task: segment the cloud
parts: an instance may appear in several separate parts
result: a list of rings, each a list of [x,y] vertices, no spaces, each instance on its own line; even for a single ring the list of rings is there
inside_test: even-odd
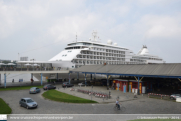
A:
[[[144,34],[148,38],[165,38],[170,37],[174,38],[180,36],[181,30],[181,22],[180,24],[181,17],[175,16],[161,15],[163,16],[153,15],[146,15],[142,17],[135,25],[135,27],[139,29],[140,33]]]
[[[33,25],[35,28],[44,27],[44,26],[48,27],[51,26],[51,22],[52,22],[61,16],[63,16],[69,14],[73,14],[77,11],[76,10],[82,7],[82,2],[83,4],[84,0],[80,0],[76,1],[72,0],[64,1],[56,1],[56,0],[49,2],[51,1],[45,0],[41,0],[37,1],[34,0],[30,1],[0,1],[0,27],[1,25],[0,32],[0,38],[5,38],[18,31],[26,28],[27,29],[31,28]],[[42,26],[41,25],[41,24],[45,24]],[[37,29],[35,29],[35,30],[36,31]]]
[[[144,7],[152,5],[156,5],[160,4],[164,5],[162,4],[168,4],[172,1],[168,0],[138,0],[137,4],[140,6]]]
[[[89,39],[93,30],[97,30],[98,35],[103,43],[107,43],[107,40],[110,39],[122,46],[126,47],[132,50],[136,53],[141,47],[145,38],[149,39],[150,42],[155,40],[162,41],[169,38],[174,39],[178,44],[180,36],[181,28],[180,7],[174,7],[176,4],[179,5],[178,1],[174,2],[174,3],[167,0],[153,0],[147,1],[143,0],[135,1],[121,1],[117,0],[111,1],[101,1],[71,0],[66,1],[58,0],[39,0],[23,1],[19,0],[11,1],[0,0],[0,40],[5,46],[1,47],[5,50],[7,46],[14,49],[13,51],[1,52],[2,58],[7,58],[11,57],[13,60],[14,55],[21,51],[23,55],[29,56],[38,60],[47,60],[64,49],[69,42],[75,41],[75,36],[77,31],[78,39],[80,41]],[[14,43],[11,46],[8,42]],[[153,46],[147,45],[151,48]],[[6,56],[11,55],[13,56]]]
[[[4,38],[8,36],[9,34],[13,32],[16,24],[16,19],[17,21],[16,17],[14,20],[14,16],[17,14],[16,10],[18,9],[14,6],[9,6],[5,5],[3,1],[0,1],[0,38]]]

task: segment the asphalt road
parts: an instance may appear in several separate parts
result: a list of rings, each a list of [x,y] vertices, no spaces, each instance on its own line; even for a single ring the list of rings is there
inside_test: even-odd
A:
[[[123,106],[127,109],[123,112],[121,111],[117,111],[113,110],[113,108],[115,104],[114,103],[110,103],[102,104],[104,103],[98,104],[81,104],[63,103],[47,100],[46,98],[46,100],[40,95],[44,92],[42,89],[42,92],[37,94],[29,94],[29,90],[18,90],[20,91],[14,90],[16,91],[0,91],[0,98],[2,98],[7,103],[8,103],[12,110],[12,114],[181,114],[181,110],[180,109],[181,103],[177,103],[172,101],[167,101],[159,99],[145,98],[140,99],[121,102]],[[19,100],[24,97],[29,97],[31,98],[39,104],[37,105],[39,105],[37,109],[28,109],[19,106]]]

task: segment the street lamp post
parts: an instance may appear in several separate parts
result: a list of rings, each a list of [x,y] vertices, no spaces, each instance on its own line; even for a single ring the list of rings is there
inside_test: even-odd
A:
[[[18,60],[20,60],[19,56],[19,52],[18,55]]]
[[[31,59],[31,62],[33,60],[33,72],[34,70],[34,60],[35,59]]]
[[[34,58],[33,60],[33,72],[34,70]]]
[[[107,90],[109,90],[109,85],[108,76],[107,63],[106,61],[106,71],[107,75],[106,73],[107,81]]]

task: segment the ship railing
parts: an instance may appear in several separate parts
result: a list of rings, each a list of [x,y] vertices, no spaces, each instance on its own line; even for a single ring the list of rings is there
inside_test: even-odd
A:
[[[75,68],[59,68],[61,67],[55,68],[27,68],[21,67],[23,68],[0,68],[0,71],[58,71],[71,70]]]

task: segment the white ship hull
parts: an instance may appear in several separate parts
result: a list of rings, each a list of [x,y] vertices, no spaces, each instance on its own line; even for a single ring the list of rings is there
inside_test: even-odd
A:
[[[137,53],[139,54],[134,54],[130,49],[118,46],[117,43],[112,44],[112,41],[109,40],[107,44],[105,44],[98,42],[98,38],[96,34],[98,33],[94,32],[93,33],[93,39],[90,41],[78,41],[69,43],[65,49],[58,54],[52,58],[47,62],[45,62],[44,67],[46,68],[46,65],[50,66],[48,67],[47,68],[61,69],[63,68],[72,69],[80,67],[84,65],[101,65],[106,64],[110,65],[129,64],[150,64],[161,63],[165,63],[165,61],[161,58],[157,56],[149,54],[149,52],[146,46],[143,46],[139,52]],[[65,80],[65,77],[68,81],[68,73],[66,74],[60,74],[57,76]],[[77,74],[72,74],[72,78],[77,78]],[[46,74],[48,75],[44,75],[44,77],[50,78],[50,74]],[[85,78],[81,73],[78,78]],[[36,78],[40,78],[37,74]],[[43,64],[43,61],[38,63]],[[35,61],[32,63],[36,63]]]

